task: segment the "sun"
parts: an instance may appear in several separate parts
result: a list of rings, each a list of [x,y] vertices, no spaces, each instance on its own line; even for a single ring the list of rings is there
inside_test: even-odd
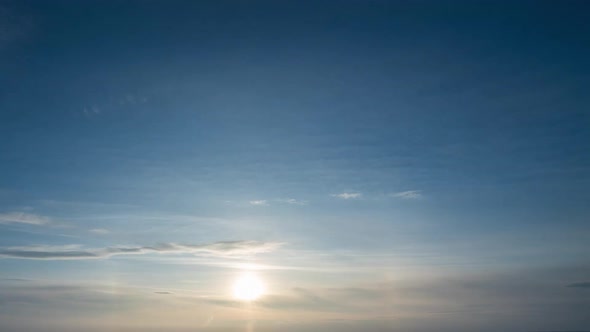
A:
[[[264,282],[254,274],[250,273],[246,273],[237,278],[233,285],[233,295],[235,299],[243,301],[253,301],[259,298],[264,294],[265,290]]]

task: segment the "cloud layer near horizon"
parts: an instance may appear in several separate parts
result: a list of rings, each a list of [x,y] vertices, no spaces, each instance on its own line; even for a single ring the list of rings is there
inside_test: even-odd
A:
[[[85,249],[75,245],[63,246],[40,246],[10,247],[0,248],[0,258],[34,259],[47,260],[88,259],[106,258],[117,255],[144,254],[156,253],[179,254],[191,254],[208,256],[231,257],[236,257],[252,255],[274,251],[285,243],[277,242],[242,241],[221,241],[208,244],[194,245],[185,245],[173,243],[164,243],[151,246],[117,246],[101,248]]]

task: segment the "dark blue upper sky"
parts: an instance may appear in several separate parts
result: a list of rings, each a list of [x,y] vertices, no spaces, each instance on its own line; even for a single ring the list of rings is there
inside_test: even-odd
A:
[[[353,1],[7,1],[0,3],[0,245],[22,247],[36,245],[99,247],[124,244],[145,245],[162,242],[203,243],[230,240],[281,241],[298,250],[380,252],[436,252],[444,262],[456,256],[495,269],[565,266],[588,267],[590,175],[590,1]],[[27,277],[40,271],[36,264],[7,261],[1,249],[0,266],[6,277]],[[189,217],[225,221],[185,233]],[[58,268],[70,271],[77,268],[69,263]],[[369,262],[386,268],[388,262]]]

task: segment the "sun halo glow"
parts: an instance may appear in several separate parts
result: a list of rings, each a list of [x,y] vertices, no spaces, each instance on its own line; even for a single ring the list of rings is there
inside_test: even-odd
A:
[[[238,300],[248,302],[256,300],[262,296],[265,292],[265,288],[264,284],[261,279],[254,274],[250,273],[247,273],[240,276],[236,280],[233,285],[233,297]]]

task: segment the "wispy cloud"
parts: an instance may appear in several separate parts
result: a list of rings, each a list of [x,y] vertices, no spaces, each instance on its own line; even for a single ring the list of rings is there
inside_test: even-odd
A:
[[[299,200],[292,198],[287,198],[285,199],[278,199],[275,201],[282,203],[296,205],[307,205],[308,203],[308,201],[303,200]]]
[[[580,283],[575,283],[567,285],[568,288],[586,288],[590,289],[590,282],[578,282]]]
[[[269,204],[267,200],[253,200],[248,202],[250,203],[248,204],[255,206],[268,206]]]
[[[101,108],[95,105],[88,107],[84,107],[83,110],[84,115],[89,116],[93,116],[100,115],[102,112]]]
[[[18,224],[39,225],[44,225],[50,223],[50,219],[47,217],[35,214],[28,213],[22,212],[9,212],[5,213],[0,213],[0,224]]]
[[[342,199],[347,199],[345,200],[352,199],[357,199],[362,197],[362,194],[358,192],[342,192],[344,193],[335,194],[331,194],[332,197],[336,197]]]
[[[274,251],[284,244],[279,242],[241,241],[224,241],[207,244],[195,245],[186,245],[171,243],[165,243],[152,246],[117,246],[101,248],[83,249],[78,245],[56,246],[40,246],[10,247],[0,248],[0,257],[5,258],[37,259],[54,260],[81,259],[89,259],[106,258],[117,255],[149,254],[153,253],[172,254],[190,254],[207,256],[228,257],[240,257],[247,256]]]
[[[89,232],[100,235],[105,235],[110,233],[110,231],[106,229],[98,228],[94,228],[96,229],[90,229]]]
[[[421,195],[421,190],[409,190],[411,191],[407,191],[399,192],[391,194],[392,198],[393,197],[404,199],[419,199],[423,197],[422,193]]]

